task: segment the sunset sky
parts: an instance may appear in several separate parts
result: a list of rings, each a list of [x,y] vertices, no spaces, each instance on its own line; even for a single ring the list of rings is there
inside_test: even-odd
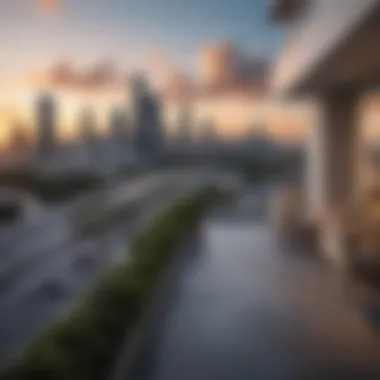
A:
[[[63,136],[72,136],[75,132],[75,116],[79,108],[88,104],[95,106],[99,117],[100,124],[104,126],[109,106],[127,103],[127,87],[128,79],[134,71],[142,69],[148,73],[153,83],[162,94],[168,119],[173,120],[178,100],[191,99],[196,119],[213,119],[222,134],[232,137],[244,131],[248,125],[258,123],[270,113],[272,124],[267,127],[275,133],[291,136],[298,133],[297,118],[290,112],[280,118],[286,126],[285,132],[274,115],[280,113],[262,97],[263,85],[262,80],[279,51],[281,44],[280,30],[266,24],[267,0],[236,0],[232,1],[208,0],[0,0],[0,22],[2,30],[0,41],[2,48],[0,63],[0,139],[5,140],[12,120],[19,120],[33,127],[33,103],[39,90],[47,89],[56,91],[59,100],[61,132]],[[229,57],[240,64],[231,73]]]

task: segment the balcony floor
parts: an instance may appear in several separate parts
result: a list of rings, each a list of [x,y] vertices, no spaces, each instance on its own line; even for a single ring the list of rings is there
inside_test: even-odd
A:
[[[367,298],[358,285],[330,269],[316,258],[286,251],[272,228],[264,221],[246,217],[238,218],[241,208],[237,208],[228,215],[224,212],[205,220],[200,234],[195,243],[188,247],[188,253],[168,286],[165,300],[161,304],[147,334],[145,343],[135,364],[133,379],[158,380],[263,379],[267,380],[300,379],[380,379],[380,336],[376,328],[375,315],[380,308],[377,298],[373,299]]]

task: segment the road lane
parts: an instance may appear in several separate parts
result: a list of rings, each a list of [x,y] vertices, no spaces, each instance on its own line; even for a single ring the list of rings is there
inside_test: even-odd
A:
[[[40,260],[47,256],[49,252],[52,252],[54,247],[58,247],[65,242],[74,231],[75,225],[74,221],[79,217],[78,212],[81,213],[81,204],[89,204],[90,210],[98,206],[96,203],[98,199],[102,199],[103,205],[102,212],[110,212],[121,207],[125,204],[130,203],[138,203],[157,188],[181,177],[181,173],[173,173],[151,174],[131,180],[125,181],[119,184],[113,189],[109,190],[100,196],[96,194],[89,195],[83,198],[61,208],[53,210],[46,215],[45,219],[35,224],[18,236],[15,235],[26,227],[22,226],[13,232],[12,246],[1,248],[7,250],[7,254],[0,257],[0,298],[3,293],[9,291],[9,285],[16,279],[36,261]]]

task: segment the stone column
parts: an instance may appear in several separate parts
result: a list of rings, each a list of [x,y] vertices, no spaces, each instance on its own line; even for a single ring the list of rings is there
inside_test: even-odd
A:
[[[345,264],[347,259],[346,234],[350,213],[356,202],[357,184],[357,171],[359,147],[359,125],[357,112],[358,98],[354,92],[333,92],[320,97],[321,108],[320,121],[317,125],[313,126],[314,130],[312,134],[313,142],[309,148],[311,159],[309,167],[311,171],[309,175],[309,186],[312,190],[314,211],[318,213],[317,217],[320,236],[321,249],[328,258],[339,264]]]
[[[320,222],[322,216],[323,202],[323,178],[324,156],[320,153],[324,150],[323,129],[321,127],[319,103],[314,102],[309,119],[311,123],[308,127],[306,140],[305,142],[306,164],[304,168],[304,173],[305,199],[307,203],[305,210],[306,214],[305,216],[311,225],[317,226]]]

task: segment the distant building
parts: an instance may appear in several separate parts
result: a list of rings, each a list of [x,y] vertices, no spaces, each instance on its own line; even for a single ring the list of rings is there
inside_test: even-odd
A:
[[[17,122],[12,125],[10,133],[10,148],[12,152],[12,153],[19,154],[26,153],[30,145],[29,137],[26,131],[25,126]]]
[[[259,56],[251,57],[247,56],[244,52],[240,51],[234,43],[228,42],[224,42],[208,46],[203,49],[199,57],[199,66],[200,80],[206,89],[213,91],[222,91],[230,89],[232,86],[241,90],[252,91],[252,90],[261,91],[264,89],[269,67],[269,62],[265,59]]]
[[[85,158],[88,163],[96,164],[99,158],[99,139],[97,131],[97,127],[96,116],[91,108],[84,108],[81,112],[79,116],[79,129],[81,137],[83,150]]]
[[[36,149],[38,158],[42,160],[46,160],[54,156],[57,146],[57,107],[54,98],[48,94],[44,94],[39,97],[36,106],[36,116],[37,134]]]
[[[149,88],[143,77],[136,77],[133,83],[132,89],[133,93],[133,108],[135,128],[134,129],[134,143],[136,151],[140,159],[148,163],[154,163],[158,159],[162,152],[164,140],[163,129],[161,117],[161,107],[158,97]]]
[[[267,147],[269,138],[268,140],[267,132],[264,125],[256,125],[249,128],[249,129],[246,136],[245,141],[247,145],[251,148],[261,149],[265,149]]]
[[[180,145],[188,145],[191,141],[192,137],[193,123],[191,111],[189,107],[188,106],[184,106],[180,111],[178,121],[177,140]]]
[[[201,127],[201,134],[200,138],[203,143],[208,145],[216,143],[216,142],[218,138],[217,131],[215,125],[212,120],[207,120],[205,121],[204,121]]]
[[[199,59],[201,78],[202,83],[208,86],[228,86],[235,80],[239,62],[238,61],[239,54],[235,46],[231,43],[226,43],[216,44],[204,48],[201,53]]]
[[[110,113],[109,122],[110,131],[112,139],[117,142],[120,147],[127,146],[131,137],[130,125],[126,111],[122,108],[113,108]]]
[[[113,165],[116,167],[123,165],[131,160],[131,156],[133,155],[131,144],[131,138],[130,123],[126,112],[123,108],[117,107],[111,110],[109,118],[109,124],[110,136],[109,141],[111,145],[112,149],[111,153]]]

